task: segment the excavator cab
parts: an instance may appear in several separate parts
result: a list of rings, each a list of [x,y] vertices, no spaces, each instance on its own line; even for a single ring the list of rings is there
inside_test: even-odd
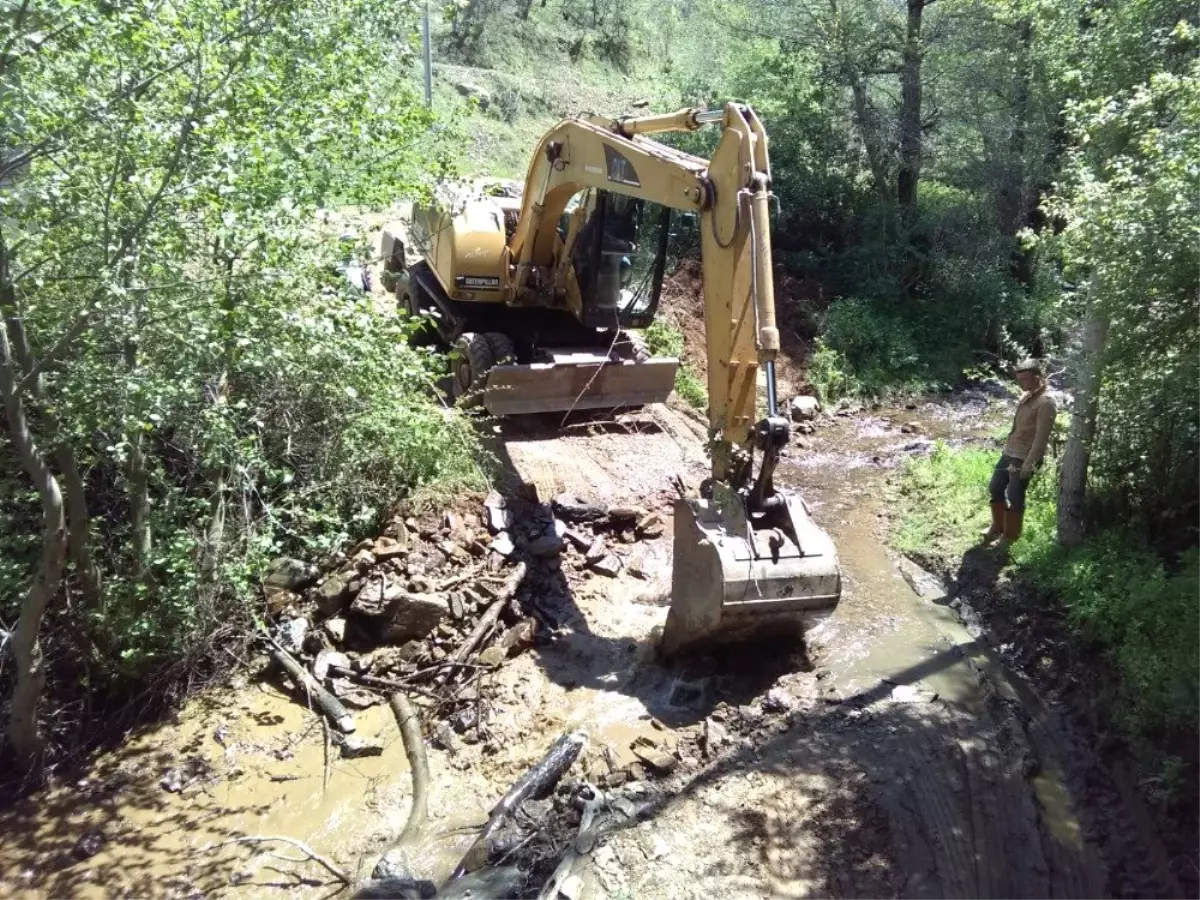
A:
[[[580,204],[586,218],[571,248],[571,262],[582,300],[582,320],[585,327],[603,329],[640,329],[652,323],[657,308],[665,267],[666,240],[670,225],[670,209],[639,199],[603,190],[590,190]],[[560,226],[560,234],[567,235],[566,226]]]

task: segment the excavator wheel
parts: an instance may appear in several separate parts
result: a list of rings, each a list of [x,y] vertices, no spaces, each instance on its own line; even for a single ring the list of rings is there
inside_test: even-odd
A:
[[[630,360],[636,363],[643,363],[648,361],[653,357],[644,337],[640,334],[622,330],[615,345],[615,350],[621,359]]]
[[[517,363],[516,349],[512,340],[505,334],[493,332],[483,334],[490,347],[495,365],[512,365]]]
[[[461,406],[468,408],[478,408],[481,404],[488,373],[495,364],[495,359],[491,345],[484,334],[464,333],[455,343],[452,356],[452,368],[454,396]]]

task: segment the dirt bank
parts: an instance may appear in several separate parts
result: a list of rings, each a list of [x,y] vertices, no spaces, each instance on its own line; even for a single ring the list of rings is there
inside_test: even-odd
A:
[[[565,492],[609,509],[628,506],[663,518],[664,537],[611,539],[612,572],[603,575],[571,546],[546,558],[525,554],[531,571],[517,596],[520,614],[538,621],[535,646],[495,667],[478,684],[477,707],[486,710],[486,732],[446,739],[436,716],[427,723],[432,781],[429,838],[411,854],[413,873],[440,883],[466,851],[495,800],[564,732],[586,729],[589,745],[556,794],[522,809],[490,861],[522,864],[518,895],[533,897],[570,846],[583,855],[562,888],[569,897],[852,896],[1087,896],[1164,893],[1154,882],[1128,878],[1140,837],[1122,847],[1105,836],[1131,832],[1121,804],[1080,778],[1076,760],[1088,754],[1057,710],[1010,676],[982,635],[965,627],[939,587],[902,568],[886,549],[886,480],[905,455],[928,451],[932,438],[982,441],[1006,410],[978,399],[917,409],[828,417],[785,460],[779,478],[806,496],[818,521],[833,532],[844,566],[845,594],[838,612],[805,648],[762,647],[663,665],[654,658],[651,633],[663,622],[669,581],[672,478],[703,475],[702,428],[684,413],[662,407],[602,421],[506,421],[496,439],[504,495],[530,505]],[[381,705],[362,711],[359,732],[383,745],[377,757],[327,759],[320,720],[273,682],[248,681],[188,706],[177,723],[149,730],[74,778],[0,815],[6,852],[0,867],[0,893],[28,896],[93,896],[134,893],[157,896],[328,896],[329,873],[285,847],[226,843],[236,836],[283,835],[302,840],[361,880],[404,821],[411,789],[396,728]],[[579,843],[574,836],[589,808],[608,829]],[[898,424],[912,420],[924,434],[902,434]]]

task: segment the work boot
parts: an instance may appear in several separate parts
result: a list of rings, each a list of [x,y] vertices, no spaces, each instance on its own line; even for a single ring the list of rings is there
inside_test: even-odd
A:
[[[1006,504],[1002,503],[991,503],[992,521],[991,527],[981,535],[981,545],[986,547],[990,545],[999,538],[1003,536],[1005,528],[1005,518],[1007,510]]]
[[[1023,525],[1023,511],[1007,510],[1005,514],[1003,535],[999,545],[1002,550],[1006,550],[1020,539]]]

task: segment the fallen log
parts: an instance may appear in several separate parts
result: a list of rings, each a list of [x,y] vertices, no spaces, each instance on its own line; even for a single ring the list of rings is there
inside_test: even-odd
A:
[[[490,812],[488,821],[480,834],[451,874],[451,882],[466,873],[472,860],[486,859],[487,843],[500,827],[525,800],[543,798],[553,789],[573,764],[586,744],[588,735],[581,731],[562,735],[551,747],[543,757],[512,785]]]
[[[397,845],[403,845],[415,840],[424,826],[428,814],[429,768],[419,721],[416,711],[406,697],[400,691],[389,696],[389,704],[398,725],[412,774],[413,793],[409,817],[397,840]]]
[[[334,727],[345,734],[353,733],[356,727],[354,719],[337,698],[320,685],[312,675],[286,651],[273,641],[270,656],[286,671],[298,688],[304,690],[309,698]]]

